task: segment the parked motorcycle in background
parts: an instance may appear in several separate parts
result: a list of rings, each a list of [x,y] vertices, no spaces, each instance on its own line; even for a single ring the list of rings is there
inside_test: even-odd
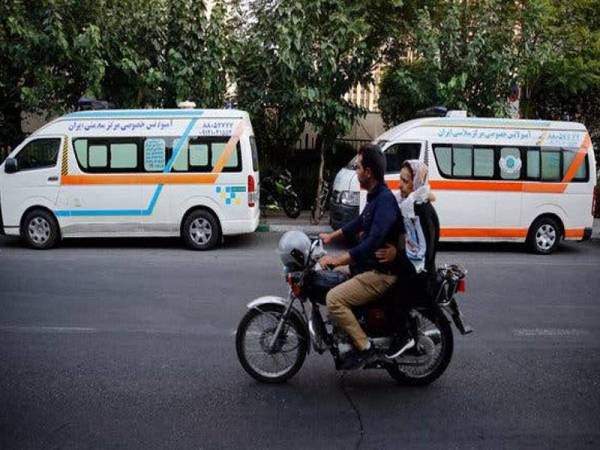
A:
[[[329,176],[325,176],[321,182],[321,186],[319,198],[317,200],[311,208],[311,220],[314,225],[320,222],[329,206],[329,203],[331,195],[331,183],[327,180]],[[317,207],[317,201],[319,206],[319,211],[318,218],[316,213]]]
[[[296,219],[300,214],[300,202],[298,194],[292,189],[292,175],[287,169],[280,172],[272,172],[261,176],[260,187],[260,201],[261,209],[266,210],[278,210],[282,209],[288,217]]]
[[[325,254],[320,238],[311,239],[300,231],[291,231],[284,234],[280,240],[278,249],[284,268],[284,275],[289,286],[289,297],[266,296],[258,298],[248,304],[249,309],[240,322],[236,334],[236,349],[239,361],[246,372],[258,381],[269,383],[284,382],[298,372],[311,348],[319,354],[330,352],[338,371],[353,348],[349,336],[323,314],[327,291],[347,279],[340,271],[322,269],[317,261]],[[466,270],[454,265],[439,267],[433,295],[411,290],[409,286],[401,286],[402,301],[406,308],[406,316],[402,324],[394,323],[388,315],[387,306],[397,294],[393,287],[381,300],[352,309],[361,325],[378,352],[363,365],[363,369],[384,369],[401,384],[427,385],[443,374],[451,360],[454,343],[449,317],[463,336],[472,330],[464,324],[455,294],[465,291]],[[417,344],[392,360],[385,355],[390,348],[399,326],[403,326]]]

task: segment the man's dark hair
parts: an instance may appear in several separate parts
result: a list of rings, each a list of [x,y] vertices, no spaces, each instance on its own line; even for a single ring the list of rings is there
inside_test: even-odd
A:
[[[359,149],[358,154],[362,156],[362,165],[364,169],[370,169],[375,179],[379,182],[384,182],[384,175],[386,168],[386,162],[384,154],[379,147],[373,144],[366,144]]]

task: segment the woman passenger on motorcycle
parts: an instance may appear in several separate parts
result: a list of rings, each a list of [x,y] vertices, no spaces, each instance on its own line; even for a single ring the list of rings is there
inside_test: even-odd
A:
[[[427,176],[428,170],[425,164],[417,160],[407,160],[402,164],[400,174],[400,192],[397,198],[406,234],[399,235],[399,240],[396,246],[389,244],[377,251],[376,256],[380,262],[385,263],[393,262],[398,279],[396,283],[401,296],[405,297],[407,293],[419,295],[427,295],[436,273],[435,255],[439,238],[439,222],[437,214],[432,204],[435,199],[429,188]],[[397,357],[416,343],[409,335],[397,336],[396,341],[390,350],[386,355],[392,359]],[[403,304],[391,305],[395,318],[400,323],[405,316],[402,310]]]

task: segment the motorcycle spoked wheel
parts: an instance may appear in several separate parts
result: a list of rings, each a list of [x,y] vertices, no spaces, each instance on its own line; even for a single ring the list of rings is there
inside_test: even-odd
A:
[[[246,372],[258,381],[266,383],[282,383],[294,376],[302,366],[308,350],[308,337],[306,333],[304,324],[293,314],[289,317],[288,322],[283,329],[273,351],[268,351],[268,345],[284,311],[284,307],[279,305],[264,305],[259,308],[250,309],[241,320],[236,333],[236,350],[239,361]]]
[[[291,218],[295,219],[295,218],[299,217],[300,213],[300,206],[299,199],[295,196],[286,196],[283,200],[283,209],[286,215]]]
[[[421,325],[419,330],[420,334],[427,329],[436,328],[440,333],[440,339],[438,343],[433,342],[430,338],[422,335],[414,348],[406,352],[397,362],[388,364],[385,368],[391,376],[402,385],[423,386],[430,384],[442,375],[448,366],[453,355],[453,334],[450,324],[442,312],[430,312],[421,314]],[[421,362],[429,364],[419,364]]]

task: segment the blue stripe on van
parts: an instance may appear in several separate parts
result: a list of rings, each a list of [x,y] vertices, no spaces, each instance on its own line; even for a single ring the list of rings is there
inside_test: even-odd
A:
[[[156,188],[148,208],[144,210],[55,210],[54,212],[57,217],[105,216],[148,216],[152,214],[163,187],[160,183]],[[171,157],[162,173],[166,173],[170,172],[176,158],[180,152],[183,145],[198,119],[194,118],[190,122],[186,128],[182,136],[180,137]]]
[[[124,110],[114,110],[110,111],[85,111],[66,114],[63,118],[121,118],[132,117],[136,118],[153,117],[169,118],[174,117],[199,117],[204,114],[204,110]]]

